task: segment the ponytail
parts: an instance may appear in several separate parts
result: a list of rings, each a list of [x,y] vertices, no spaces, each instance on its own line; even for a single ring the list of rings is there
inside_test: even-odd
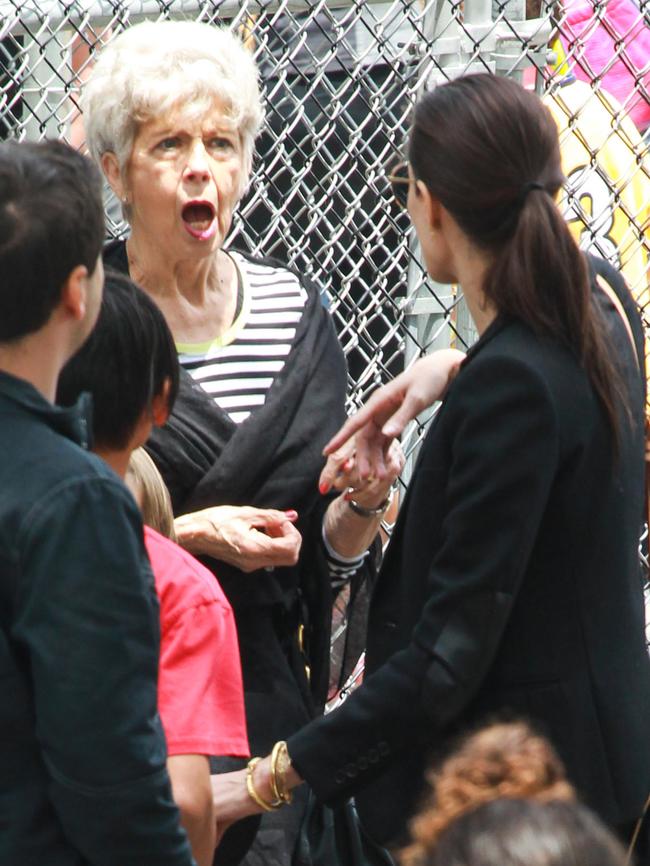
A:
[[[604,410],[618,450],[620,434],[616,394],[621,395],[627,415],[629,410],[620,373],[612,361],[604,322],[592,296],[591,281],[586,258],[577,245],[553,198],[543,189],[527,194],[521,205],[511,237],[498,251],[486,278],[483,291],[500,312],[525,322],[535,334],[554,337],[578,357]]]
[[[622,378],[610,357],[604,321],[593,300],[586,257],[578,248],[554,200],[563,182],[557,128],[551,114],[538,97],[511,80],[486,73],[457,78],[425,94],[416,106],[409,143],[409,159],[414,174],[446,208],[466,235],[478,246],[490,253],[493,261],[484,281],[483,292],[499,312],[523,321],[534,333],[558,340],[578,357],[606,414],[617,451],[619,443],[618,393],[629,415]]]

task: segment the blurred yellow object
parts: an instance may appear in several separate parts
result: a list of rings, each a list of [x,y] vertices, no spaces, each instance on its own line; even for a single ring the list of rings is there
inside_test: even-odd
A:
[[[646,363],[649,368],[650,284],[649,262],[650,258],[649,222],[650,216],[650,172],[643,160],[644,142],[636,127],[611,96],[600,90],[595,92],[585,83],[568,76],[543,98],[558,124],[563,168],[567,182],[559,204],[580,247],[607,259],[619,268],[642,311],[646,328]],[[559,57],[560,68],[567,62]]]

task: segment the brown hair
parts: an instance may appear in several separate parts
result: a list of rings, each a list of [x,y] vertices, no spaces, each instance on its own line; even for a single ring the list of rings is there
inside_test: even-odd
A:
[[[424,95],[415,108],[408,155],[415,177],[422,181],[474,243],[494,256],[483,286],[484,295],[501,313],[526,323],[536,335],[552,337],[566,346],[580,361],[604,409],[617,447],[619,433],[616,394],[624,394],[619,373],[609,356],[603,321],[593,301],[586,258],[577,246],[554,200],[563,182],[557,128],[551,114],[536,95],[511,80],[484,73],[457,78]]]
[[[586,807],[579,803],[558,801],[543,803],[522,799],[500,799],[485,804],[470,812],[464,814],[445,831],[436,847],[430,854],[425,866],[629,866],[623,847],[610,830]]]
[[[161,475],[154,462],[144,448],[137,448],[131,454],[127,471],[126,481],[140,507],[144,524],[149,526],[168,538],[175,541],[174,520],[170,496],[169,492]]]
[[[542,802],[557,800],[571,801],[575,799],[575,792],[567,780],[562,762],[546,739],[536,734],[523,722],[493,724],[467,737],[453,753],[436,769],[429,773],[428,779],[432,789],[429,802],[422,811],[411,823],[412,843],[401,855],[403,866],[416,866],[426,861],[442,832],[459,816],[485,803],[500,798],[527,798]]]

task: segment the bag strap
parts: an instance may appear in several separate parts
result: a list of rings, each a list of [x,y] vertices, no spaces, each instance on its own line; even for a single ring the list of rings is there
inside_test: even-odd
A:
[[[631,344],[638,369],[641,370],[641,363],[629,319],[620,300],[605,278],[600,275],[596,275],[596,279],[599,286],[606,294],[619,314],[626,329]],[[640,816],[636,823],[633,834],[626,853],[625,866],[630,866],[632,856],[645,818],[650,806],[650,794],[645,803]],[[647,509],[646,519],[648,523],[648,530],[650,534],[650,464],[646,461],[645,482],[645,498]],[[646,454],[648,450],[648,422],[646,418]]]
[[[608,297],[619,314],[626,329],[632,348],[638,369],[641,370],[641,365],[637,349],[629,319],[619,298],[610,285],[603,276],[598,274],[596,278],[598,284]]]

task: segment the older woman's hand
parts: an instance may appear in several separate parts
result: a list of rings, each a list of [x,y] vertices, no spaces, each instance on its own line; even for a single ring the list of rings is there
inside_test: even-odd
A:
[[[174,523],[179,544],[192,553],[208,555],[235,566],[246,573],[263,568],[294,565],[298,559],[302,539],[300,534],[293,524],[299,515],[294,511],[281,511],[273,509],[262,509],[249,506],[215,506],[177,517]]]

